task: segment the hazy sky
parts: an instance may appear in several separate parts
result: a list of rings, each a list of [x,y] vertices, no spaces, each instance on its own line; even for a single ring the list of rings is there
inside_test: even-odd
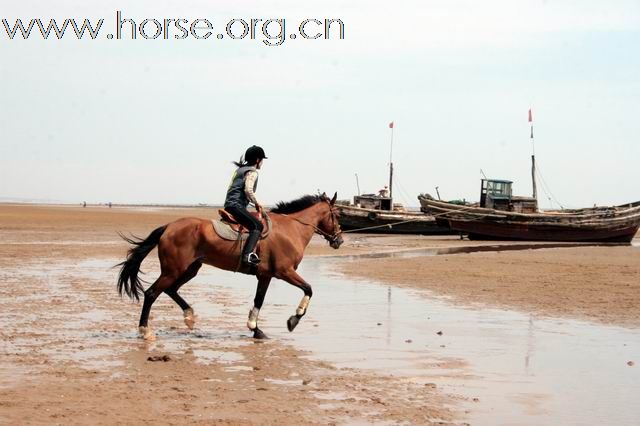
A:
[[[390,132],[388,122],[394,121],[395,194],[400,202],[417,206],[416,195],[439,188],[443,198],[478,199],[480,170],[490,177],[514,180],[514,193],[527,196],[531,192],[528,108],[533,108],[537,162],[548,187],[558,201],[568,208],[640,200],[640,4],[637,0],[606,2],[591,0],[478,0],[354,1],[246,1],[136,1],[120,2],[52,1],[1,1],[0,16],[13,24],[17,18],[106,19],[101,34],[114,31],[116,9],[139,23],[146,18],[209,18],[218,32],[231,18],[286,18],[288,34],[305,18],[340,18],[345,24],[345,40],[286,40],[281,46],[267,47],[259,40],[143,40],[73,40],[43,40],[36,29],[29,40],[9,40],[0,24],[0,199],[34,199],[73,202],[182,203],[221,203],[233,169],[232,164],[249,145],[260,144],[269,157],[261,174],[257,197],[267,204],[322,190],[350,199],[356,192],[355,172],[365,193],[376,191],[387,182]],[[542,207],[552,206],[540,189]]]

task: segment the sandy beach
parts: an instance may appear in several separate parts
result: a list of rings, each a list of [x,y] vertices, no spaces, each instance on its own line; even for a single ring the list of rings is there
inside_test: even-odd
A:
[[[0,328],[0,425],[378,425],[525,426],[640,425],[640,154],[638,117],[640,61],[633,52],[640,43],[640,1],[297,1],[259,2],[194,0],[179,2],[29,1],[3,2],[0,77]]]
[[[128,248],[117,232],[145,236],[157,226],[183,216],[217,217],[216,209],[126,208],[12,205],[0,205],[0,298],[3,307],[0,317],[2,342],[0,369],[0,422],[7,424],[111,424],[115,423],[208,424],[350,424],[357,423],[466,424],[470,398],[441,389],[440,385],[405,379],[395,374],[333,365],[295,346],[297,330],[286,339],[274,338],[263,342],[253,341],[243,323],[252,300],[241,300],[221,287],[210,309],[198,313],[197,329],[191,333],[184,325],[178,308],[162,296],[152,310],[152,321],[159,333],[157,342],[149,343],[137,338],[136,329],[140,306],[119,298],[115,288],[117,270],[107,268],[122,260]],[[306,253],[309,258],[326,258],[335,263],[334,272],[358,280],[369,280],[418,291],[422,298],[436,297],[476,309],[509,309],[542,317],[565,318],[635,329],[640,325],[640,248],[631,246],[556,248],[430,256],[367,258],[361,254],[403,251],[409,253],[429,248],[483,245],[454,238],[380,236],[348,234],[340,251],[331,250],[321,238],[314,238]],[[196,301],[210,297],[204,282],[196,282],[182,292]],[[444,368],[466,364],[464,359],[433,360]],[[151,271],[158,265],[153,252],[143,269]]]

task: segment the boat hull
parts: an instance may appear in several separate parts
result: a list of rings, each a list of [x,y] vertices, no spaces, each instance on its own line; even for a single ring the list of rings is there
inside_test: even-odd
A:
[[[450,219],[440,221],[442,226],[447,226],[454,231],[468,234],[470,240],[511,240],[544,241],[587,242],[631,242],[638,230],[638,225],[627,226],[616,229],[587,229],[527,224],[508,224],[485,222],[473,222]]]
[[[550,241],[569,242],[631,242],[640,227],[640,207],[608,207],[571,210],[567,212],[555,212],[528,214],[452,204],[431,199],[419,196],[423,211],[433,215],[440,226],[445,226],[454,231],[468,234],[470,239],[501,240]]]
[[[438,225],[434,217],[421,213],[384,212],[377,210],[360,208],[349,206],[337,206],[340,212],[339,221],[342,230],[354,232],[388,234],[442,235],[451,234],[455,233],[445,226]]]

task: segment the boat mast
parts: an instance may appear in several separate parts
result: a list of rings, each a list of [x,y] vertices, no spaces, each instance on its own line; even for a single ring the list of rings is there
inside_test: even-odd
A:
[[[535,155],[533,155],[531,156],[532,164],[532,174],[533,194],[533,198],[535,198],[537,202],[537,192],[535,176]]]
[[[393,164],[392,160],[393,148],[393,139],[394,121],[390,122],[389,127],[391,130],[390,154],[390,160],[389,165],[390,163],[389,180],[389,197],[393,199]]]
[[[535,152],[534,137],[533,128],[532,111],[533,110],[529,109],[528,120],[530,124],[530,136],[532,147],[532,153],[531,157],[532,165],[531,173],[532,175],[533,197],[536,201],[536,209],[537,207],[537,191],[535,173]]]

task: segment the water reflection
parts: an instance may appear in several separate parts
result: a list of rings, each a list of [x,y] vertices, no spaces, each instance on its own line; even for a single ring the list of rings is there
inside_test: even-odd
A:
[[[640,371],[625,364],[640,353],[640,331],[562,319],[540,319],[534,315],[495,309],[482,309],[454,306],[444,298],[428,297],[424,293],[367,282],[355,282],[335,273],[335,261],[308,259],[299,272],[314,286],[314,295],[309,311],[294,333],[287,333],[285,319],[293,312],[300,296],[299,291],[284,283],[275,281],[270,290],[260,318],[262,329],[274,339],[311,351],[311,358],[330,362],[339,367],[371,369],[383,374],[390,374],[418,383],[435,383],[444,391],[467,397],[470,420],[475,424],[495,424],[496,419],[509,424],[587,423],[632,424],[640,413],[634,400],[640,389]],[[244,304],[237,313],[240,325],[252,298],[253,280],[249,277],[235,277],[208,269],[203,279],[229,291],[233,288]]]
[[[154,306],[152,324],[158,335],[157,342],[145,343],[137,339],[134,331],[140,306],[132,306],[114,322],[110,314],[123,311],[122,302],[115,295],[113,285],[91,287],[90,294],[80,294],[70,277],[104,283],[114,283],[113,260],[95,260],[78,264],[58,264],[45,266],[38,272],[17,269],[5,272],[19,280],[30,274],[24,285],[33,284],[38,300],[25,296],[25,302],[38,303],[43,298],[55,303],[61,297],[60,309],[49,314],[47,328],[36,337],[37,350],[55,360],[71,359],[87,368],[109,370],[119,361],[123,348],[139,346],[141,351],[160,351],[193,357],[202,364],[219,363],[232,371],[249,371],[252,366],[234,348],[254,346],[258,355],[269,345],[285,342],[310,352],[309,357],[330,362],[339,367],[368,369],[403,380],[428,385],[435,383],[446,392],[468,397],[470,420],[475,424],[508,423],[512,424],[579,423],[633,424],[640,416],[636,400],[640,390],[640,369],[626,364],[640,355],[640,330],[606,326],[562,319],[540,319],[533,315],[504,310],[461,307],[429,294],[370,282],[355,282],[335,272],[335,259],[309,259],[303,263],[300,272],[314,287],[314,295],[307,314],[293,334],[287,332],[285,321],[294,312],[301,296],[300,291],[281,281],[273,281],[260,316],[260,327],[274,340],[254,345],[245,326],[246,316],[252,302],[256,284],[254,278],[207,268],[183,290],[184,297],[194,306],[198,319],[195,332],[187,333],[182,325],[179,311],[170,301],[162,299]],[[0,315],[0,325],[8,327],[34,322],[26,309]],[[7,350],[16,353],[35,337],[26,333],[6,342]],[[152,277],[157,271],[157,261],[144,266]],[[94,309],[89,301],[95,297],[107,302]],[[77,312],[79,300],[88,308],[85,312]],[[111,344],[118,341],[129,343],[124,345]]]

